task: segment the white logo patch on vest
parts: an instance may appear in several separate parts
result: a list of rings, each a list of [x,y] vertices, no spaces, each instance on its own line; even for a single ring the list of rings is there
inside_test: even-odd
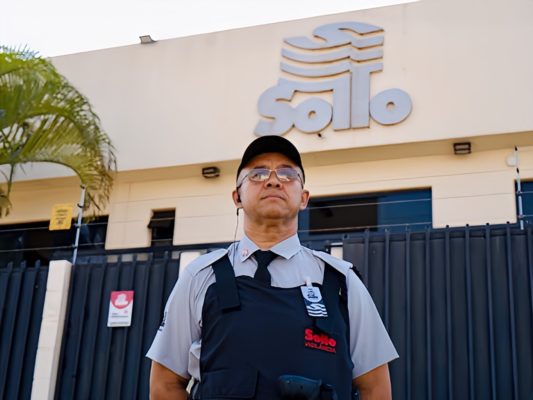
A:
[[[326,317],[328,316],[326,308],[319,288],[307,285],[301,287],[302,294],[303,296],[307,311],[309,316],[314,317]]]

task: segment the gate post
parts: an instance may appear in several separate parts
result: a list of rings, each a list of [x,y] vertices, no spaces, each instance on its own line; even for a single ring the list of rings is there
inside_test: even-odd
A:
[[[69,291],[71,270],[72,264],[68,261],[62,260],[50,261],[43,312],[34,372],[31,399],[34,400],[53,400],[55,392],[56,379],[60,353]]]

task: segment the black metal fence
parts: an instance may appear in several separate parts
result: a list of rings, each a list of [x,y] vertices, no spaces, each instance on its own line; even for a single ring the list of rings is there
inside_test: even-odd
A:
[[[106,256],[89,259],[87,263],[73,266],[69,304],[55,396],[56,399],[148,399],[150,361],[144,357],[154,337],[160,323],[165,303],[177,279],[179,270],[179,259],[173,258],[167,253],[165,257],[160,259],[153,259],[151,255],[129,255],[111,256],[117,260],[108,261]],[[134,307],[131,327],[108,328],[107,323],[110,295],[113,290],[134,290]]]
[[[423,233],[385,234],[364,234],[344,241],[344,258],[358,266],[401,356],[390,365],[394,400],[443,399],[506,399],[529,400],[533,392],[533,236],[532,229],[521,231],[512,226],[429,230]],[[180,259],[168,255],[164,258],[121,255],[95,257],[73,267],[69,307],[56,390],[56,399],[148,399],[149,362],[144,356],[158,328],[165,302],[178,276]],[[110,292],[114,290],[135,290],[132,326],[126,328],[107,328]]]
[[[522,231],[506,227],[488,227],[436,230],[427,232],[372,236],[368,234],[344,242],[344,258],[358,266],[371,293],[400,355],[390,366],[394,400],[441,399],[533,399],[533,250],[532,229]]]
[[[42,318],[48,272],[48,267],[37,264],[28,268],[24,262],[15,266],[11,263],[6,266],[0,266],[0,399],[30,399],[31,394],[34,368]]]

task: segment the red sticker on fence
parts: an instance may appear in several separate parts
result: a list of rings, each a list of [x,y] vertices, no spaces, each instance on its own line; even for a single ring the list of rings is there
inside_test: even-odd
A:
[[[133,303],[134,291],[112,291],[110,298],[110,302],[107,327],[124,327],[131,326],[131,322],[133,307]]]

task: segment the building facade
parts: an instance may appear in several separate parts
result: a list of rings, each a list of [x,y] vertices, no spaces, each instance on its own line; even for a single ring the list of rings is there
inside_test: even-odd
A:
[[[510,223],[517,222],[515,146],[519,155],[520,179],[533,179],[533,99],[533,58],[528,50],[533,41],[532,6],[527,0],[515,0],[508,5],[494,0],[484,2],[426,1],[156,42],[57,57],[52,60],[62,73],[90,99],[118,150],[118,172],[110,203],[103,214],[108,216],[105,249],[120,249],[150,246],[151,235],[148,226],[155,210],[175,210],[173,245],[227,242],[233,240],[236,223],[235,210],[230,194],[234,186],[236,165],[245,147],[258,134],[283,134],[301,150],[312,199],[358,196],[418,189],[429,190],[431,213],[429,223],[433,227]],[[13,187],[13,211],[1,224],[49,220],[52,204],[79,201],[79,189],[76,179],[57,169],[33,168]],[[203,167],[218,167],[221,176],[208,180],[201,175]],[[454,154],[454,144],[469,143],[468,154]]]
[[[92,103],[117,151],[118,169],[109,204],[91,228],[85,224],[81,242],[89,248],[104,247],[107,255],[74,266],[65,261],[53,261],[38,274],[32,269],[7,267],[0,270],[0,304],[7,304],[0,333],[0,397],[22,388],[20,398],[83,398],[97,390],[101,398],[148,398],[149,362],[143,357],[160,321],[164,302],[182,267],[201,250],[239,238],[243,229],[231,198],[237,166],[244,149],[257,135],[282,134],[301,150],[311,199],[309,208],[300,215],[299,232],[304,242],[327,241],[332,252],[350,258],[360,269],[402,357],[390,367],[395,398],[415,399],[488,398],[520,398],[531,391],[531,308],[533,304],[532,231],[490,231],[489,227],[473,234],[467,226],[531,223],[533,215],[533,30],[533,3],[528,0],[496,1],[424,0],[412,3],[57,57],[51,61]],[[79,203],[79,179],[52,165],[29,166],[12,188],[12,213],[0,221],[1,262],[55,258],[54,250],[63,247],[70,260],[72,236],[45,236],[53,205]],[[105,323],[111,290],[136,290],[132,327],[108,328]],[[151,258],[123,253],[160,245],[177,247],[179,257]],[[20,275],[34,280],[22,286]],[[385,233],[371,240],[368,232]],[[28,314],[37,322],[25,323]]]

